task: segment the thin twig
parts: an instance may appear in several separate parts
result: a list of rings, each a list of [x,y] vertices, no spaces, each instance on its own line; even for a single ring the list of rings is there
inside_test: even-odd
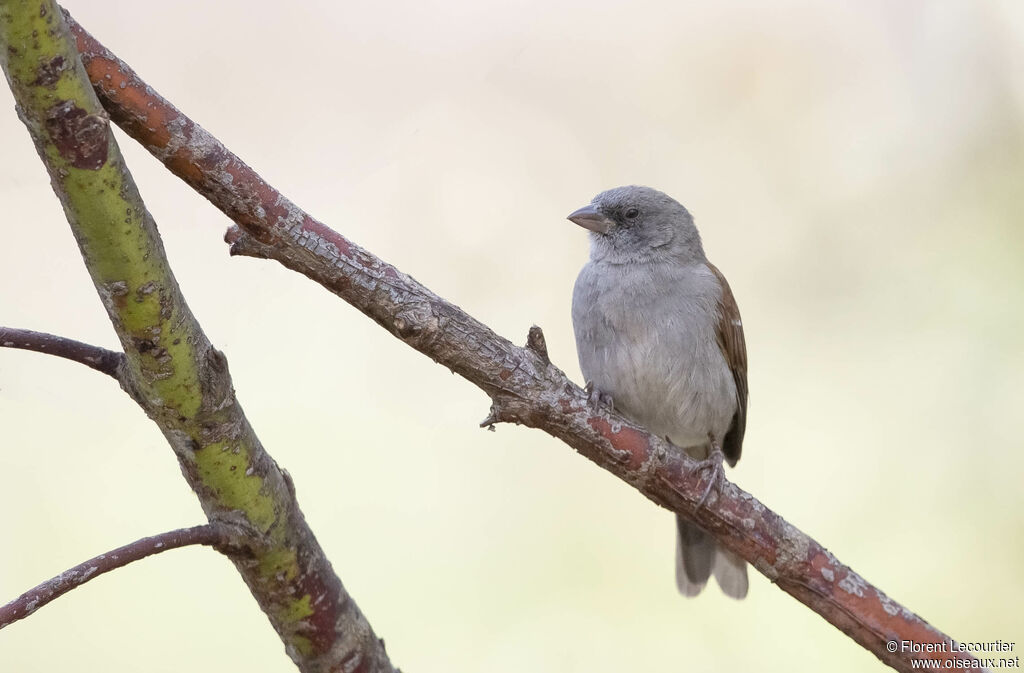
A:
[[[0,629],[28,616],[55,599],[93,579],[112,570],[122,567],[130,563],[167,550],[192,545],[228,546],[231,539],[226,526],[211,523],[203,525],[175,530],[141,539],[86,561],[37,586],[0,608]]]
[[[21,349],[48,354],[78,362],[117,379],[119,367],[124,358],[122,353],[52,334],[17,328],[0,327],[0,347]]]
[[[72,24],[89,77],[112,119],[169,168],[238,224],[227,232],[232,254],[274,259],[324,286],[366,314],[398,338],[481,388],[493,399],[491,413],[482,425],[511,421],[542,429],[630,484],[654,502],[698,522],[724,546],[742,557],[776,584],[898,671],[915,670],[914,655],[904,647],[890,651],[892,641],[949,646],[950,638],[864,580],[822,546],[734,484],[725,481],[720,494],[699,507],[704,484],[693,460],[666,442],[608,410],[591,408],[586,393],[543,357],[539,330],[530,337],[530,348],[519,348],[413,279],[336,232],[295,206],[213,137],[160,96],[119,59],[76,24]],[[978,661],[966,652],[949,653],[957,667],[977,667]]]

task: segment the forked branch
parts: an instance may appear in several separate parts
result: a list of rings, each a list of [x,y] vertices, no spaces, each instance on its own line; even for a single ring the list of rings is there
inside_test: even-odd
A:
[[[779,586],[891,666],[902,671],[913,671],[912,654],[905,650],[889,651],[888,642],[949,643],[950,638],[861,578],[818,543],[732,483],[726,483],[704,508],[698,506],[704,488],[694,462],[674,447],[614,413],[589,406],[586,394],[548,361],[539,330],[530,336],[528,348],[518,347],[416,281],[308,215],[285,198],[218,141],[151,89],[124,63],[75,24],[74,30],[90,79],[112,119],[175,173],[230,217],[237,225],[227,232],[232,254],[269,258],[311,278],[373,319],[397,338],[477,385],[492,398],[492,410],[484,424],[513,421],[544,430],[627,482],[656,503],[692,519]],[[976,667],[978,662],[965,653],[955,653],[957,667]]]
[[[54,0],[0,0],[0,62],[23,121],[50,176],[90,277],[124,351],[124,360],[117,368],[120,383],[163,432],[208,519],[243,531],[249,553],[229,556],[300,670],[309,673],[336,671],[390,673],[394,671],[381,642],[338,578],[300,510],[289,478],[262,446],[236,398],[225,356],[212,345],[190,310],[170,268],[157,227],[139,193],[110,128],[109,117],[100,104],[83,67],[65,19]],[[87,362],[92,355],[62,343],[64,355]],[[22,343],[44,351],[44,340],[26,337]]]

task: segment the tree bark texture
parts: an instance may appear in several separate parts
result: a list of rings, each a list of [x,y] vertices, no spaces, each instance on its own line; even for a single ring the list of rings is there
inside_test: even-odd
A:
[[[726,547],[742,557],[773,582],[897,670],[912,671],[912,654],[901,649],[892,653],[887,643],[908,640],[918,643],[952,642],[950,638],[864,580],[825,548],[729,481],[702,507],[698,506],[705,485],[694,462],[678,449],[607,409],[591,407],[586,394],[549,361],[539,329],[531,330],[527,347],[518,347],[405,274],[311,217],[284,197],[218,141],[155,92],[127,66],[76,24],[73,28],[91,81],[113,120],[171,170],[236,222],[226,235],[233,254],[272,259],[312,279],[366,314],[391,334],[481,388],[493,403],[484,425],[511,421],[544,430],[628,483],[657,504],[695,520]],[[976,665],[968,653],[949,655]]]
[[[293,659],[302,671],[392,671],[382,644],[340,582],[300,512],[289,479],[262,447],[235,397],[224,355],[213,347],[189,309],[168,264],[161,239],[126,166],[109,126],[109,119],[93,91],[62,12],[52,0],[3,0],[0,4],[0,60],[24,122],[47,169],[97,291],[126,354],[122,386],[160,428],[176,454],[185,478],[197,495],[209,520],[238,530],[239,543],[252,553],[229,555]]]

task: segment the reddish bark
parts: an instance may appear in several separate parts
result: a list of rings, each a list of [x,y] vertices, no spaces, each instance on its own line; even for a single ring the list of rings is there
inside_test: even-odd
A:
[[[951,639],[862,579],[819,544],[729,481],[702,507],[697,507],[705,488],[694,462],[669,444],[611,412],[589,406],[587,395],[546,359],[537,334],[531,334],[528,348],[517,347],[449,302],[297,208],[219,142],[158,95],[128,67],[78,26],[72,24],[89,76],[112,119],[174,172],[238,224],[227,232],[232,254],[269,258],[310,277],[372,318],[395,336],[483,389],[493,400],[492,412],[483,425],[512,421],[544,430],[627,482],[656,503],[691,518],[779,586],[898,671],[911,671],[913,655],[900,649],[890,653],[887,643],[907,640],[916,643],[952,643]],[[973,660],[968,653],[951,653],[949,659]]]

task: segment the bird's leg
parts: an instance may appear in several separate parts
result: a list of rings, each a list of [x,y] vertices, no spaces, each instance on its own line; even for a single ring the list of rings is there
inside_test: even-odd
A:
[[[605,406],[610,410],[614,410],[614,403],[611,395],[600,390],[596,387],[592,381],[588,381],[584,389],[588,394],[589,402],[594,406]]]
[[[724,479],[724,467],[723,469],[724,455],[714,434],[709,432],[708,436],[711,449],[708,457],[698,462],[696,470],[701,471],[711,470],[711,474],[707,484],[696,508],[700,509],[704,506],[712,490],[720,487],[721,483]]]

